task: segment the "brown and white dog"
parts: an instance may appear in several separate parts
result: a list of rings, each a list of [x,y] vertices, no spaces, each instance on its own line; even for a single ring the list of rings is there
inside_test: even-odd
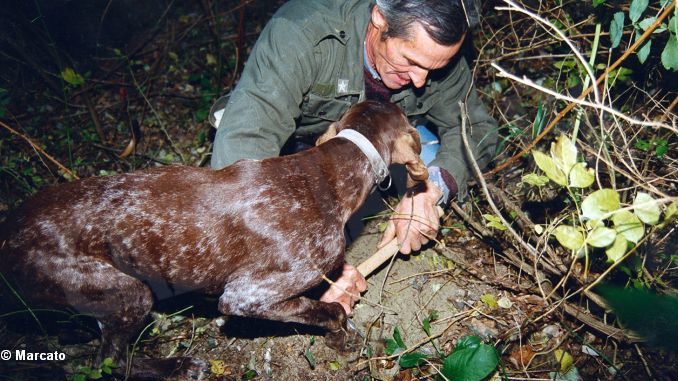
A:
[[[242,160],[221,170],[179,166],[169,166],[109,177],[90,178],[60,185],[41,191],[11,214],[0,231],[0,261],[4,275],[29,306],[67,306],[96,318],[101,326],[100,358],[111,357],[119,364],[124,364],[127,343],[144,325],[153,305],[153,285],[220,295],[218,308],[221,313],[312,325],[327,329],[327,345],[339,349],[346,348],[352,338],[345,311],[338,303],[324,303],[300,295],[321,283],[324,275],[344,265],[345,242],[343,227],[349,217],[364,201],[383,174],[376,174],[374,162],[354,142],[334,135],[348,129],[356,131],[369,141],[385,164],[404,163],[412,180],[425,180],[429,174],[419,157],[421,148],[417,132],[396,105],[369,101],[355,105],[319,139],[316,147],[293,155],[260,160]],[[179,377],[200,377],[205,362],[184,357],[169,359],[136,359],[131,366],[137,377],[160,378],[172,374]]]

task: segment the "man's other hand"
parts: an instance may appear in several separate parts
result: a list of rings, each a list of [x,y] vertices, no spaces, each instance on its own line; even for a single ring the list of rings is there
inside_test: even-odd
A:
[[[378,246],[380,248],[384,246],[394,238],[397,238],[401,253],[408,254],[418,250],[436,236],[440,224],[439,222],[440,218],[437,209],[437,203],[442,195],[442,191],[434,184],[427,180],[423,186],[424,189],[417,192],[407,192],[400,202],[395,208],[395,213],[391,218]]]

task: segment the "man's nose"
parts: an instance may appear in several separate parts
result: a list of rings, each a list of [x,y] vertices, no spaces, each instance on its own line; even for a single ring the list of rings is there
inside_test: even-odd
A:
[[[422,87],[425,83],[428,74],[428,70],[427,70],[420,68],[414,67],[410,69],[409,73],[408,73],[413,85],[417,88],[418,88]]]

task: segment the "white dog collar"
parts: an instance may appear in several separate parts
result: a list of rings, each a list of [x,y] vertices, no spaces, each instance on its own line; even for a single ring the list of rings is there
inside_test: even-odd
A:
[[[372,143],[362,134],[352,129],[343,129],[334,137],[342,137],[354,143],[367,157],[371,165],[375,178],[375,184],[381,183],[389,174],[388,167]]]

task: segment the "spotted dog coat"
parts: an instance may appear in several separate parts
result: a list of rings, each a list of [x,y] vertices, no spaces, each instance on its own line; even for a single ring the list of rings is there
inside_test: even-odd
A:
[[[323,275],[343,265],[345,244],[343,227],[350,215],[362,204],[374,185],[374,176],[368,158],[349,140],[331,137],[344,128],[356,129],[372,143],[386,163],[403,163],[414,180],[425,180],[427,172],[418,155],[421,148],[418,136],[401,111],[393,104],[368,101],[354,106],[319,139],[322,144],[297,154],[263,160],[242,160],[221,170],[179,166],[169,166],[110,177],[90,178],[56,186],[42,191],[10,215],[0,233],[2,271],[29,305],[69,306],[84,314],[92,315],[100,322],[102,342],[99,358],[111,357],[122,363],[127,343],[143,326],[153,304],[153,292],[158,298],[181,289],[220,295],[218,308],[221,313],[314,325],[327,329],[329,346],[341,349],[347,342],[346,314],[338,303],[325,303],[299,295],[321,283]],[[142,359],[132,365],[138,376],[163,377],[173,372],[181,377],[198,374],[203,362],[188,357],[162,360]]]

